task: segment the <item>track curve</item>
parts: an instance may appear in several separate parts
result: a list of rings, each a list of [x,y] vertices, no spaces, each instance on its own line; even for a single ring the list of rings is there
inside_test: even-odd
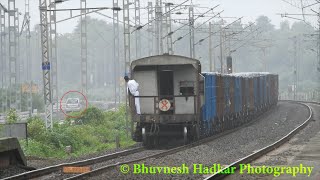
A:
[[[310,121],[312,118],[313,112],[310,106],[307,104],[300,102],[296,102],[306,106],[309,110],[309,116],[304,122],[289,133],[285,136],[279,140],[270,145],[263,148],[239,160],[232,163],[218,172],[206,178],[205,180],[210,179],[222,179],[231,174],[222,174],[221,172],[231,167],[236,167],[236,169],[239,169],[239,165],[242,164],[248,163],[260,157],[273,150],[277,148],[286,142],[292,137],[305,127]],[[317,103],[315,102],[307,102],[310,103]],[[293,101],[286,101],[289,102],[295,102]]]

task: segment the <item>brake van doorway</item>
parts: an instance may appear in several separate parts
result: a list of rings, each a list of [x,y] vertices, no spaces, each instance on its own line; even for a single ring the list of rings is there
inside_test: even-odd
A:
[[[171,104],[171,107],[174,107],[173,101],[174,91],[173,71],[171,70],[163,70],[159,71],[159,82],[159,92],[160,100],[165,99],[169,100]],[[164,111],[160,111],[160,114],[173,114],[173,108],[170,109],[172,110]]]

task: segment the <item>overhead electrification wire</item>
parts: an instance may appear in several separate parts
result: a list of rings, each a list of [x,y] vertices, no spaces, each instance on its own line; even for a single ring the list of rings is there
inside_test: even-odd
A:
[[[256,23],[252,23],[250,24],[240,31],[231,35],[231,38],[233,36],[241,33],[245,31],[243,30],[245,30],[250,27],[254,24]],[[249,32],[249,35],[244,37],[244,38],[249,36],[250,34],[251,33],[252,33],[257,30],[261,28],[259,26],[257,29],[252,32]],[[237,42],[231,45],[232,46],[233,46],[237,44],[238,43],[240,42]]]
[[[199,40],[195,45],[196,45],[202,42],[207,39],[212,35],[217,33],[221,31],[216,31],[212,33],[204,38]],[[225,29],[229,27],[229,26],[242,19],[244,17],[241,17],[236,20],[230,23],[221,29]]]
[[[224,10],[222,10],[222,11],[218,13],[214,16],[210,18],[201,24],[194,28],[195,29],[197,29],[212,19],[221,14]],[[181,40],[183,38],[190,34],[190,32],[189,32],[184,35],[180,37],[179,38],[173,42],[174,44],[177,40],[178,42],[178,39]],[[164,38],[170,34],[166,35],[165,37],[162,38]]]
[[[171,32],[167,35],[164,37],[163,38],[167,37],[168,35],[172,35],[173,34],[184,27],[188,25],[184,25],[182,26],[181,26],[175,30]],[[209,10],[202,14],[203,15],[204,15],[210,11],[211,11],[217,7],[221,5],[218,5],[214,7],[209,9]],[[198,17],[193,20],[195,21],[202,16],[200,14]]]
[[[261,28],[259,27],[257,28],[253,31],[249,33],[244,37],[243,36],[244,40],[241,40],[244,41],[245,39],[245,38],[249,37],[251,35],[255,32],[259,30]],[[231,47],[236,45],[237,44],[241,42],[242,41],[240,41],[237,42],[231,45]]]
[[[238,47],[237,48],[232,50],[233,52],[237,50],[245,45],[253,39],[256,37],[254,36],[248,40]],[[258,35],[262,33],[263,32],[261,31],[256,34]]]

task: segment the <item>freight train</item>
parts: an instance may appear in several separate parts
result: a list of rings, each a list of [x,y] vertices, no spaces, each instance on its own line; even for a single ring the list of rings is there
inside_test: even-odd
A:
[[[171,55],[159,55],[138,59],[132,62],[130,67],[131,77],[139,83],[139,96],[129,96],[129,104],[131,116],[132,128],[132,136],[135,141],[142,142],[146,146],[152,146],[158,143],[159,137],[166,136],[169,138],[178,136],[182,137],[185,143],[218,133],[223,131],[237,127],[266,111],[272,106],[277,104],[278,98],[278,75],[269,73],[245,73],[223,74],[211,72],[201,72],[201,65],[199,60],[181,56]],[[135,98],[139,98],[141,113],[137,115],[134,102]]]

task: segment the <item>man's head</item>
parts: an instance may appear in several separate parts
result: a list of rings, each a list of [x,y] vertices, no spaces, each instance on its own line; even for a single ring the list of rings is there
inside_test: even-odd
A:
[[[124,76],[124,79],[127,83],[129,81],[129,77],[128,76]]]

